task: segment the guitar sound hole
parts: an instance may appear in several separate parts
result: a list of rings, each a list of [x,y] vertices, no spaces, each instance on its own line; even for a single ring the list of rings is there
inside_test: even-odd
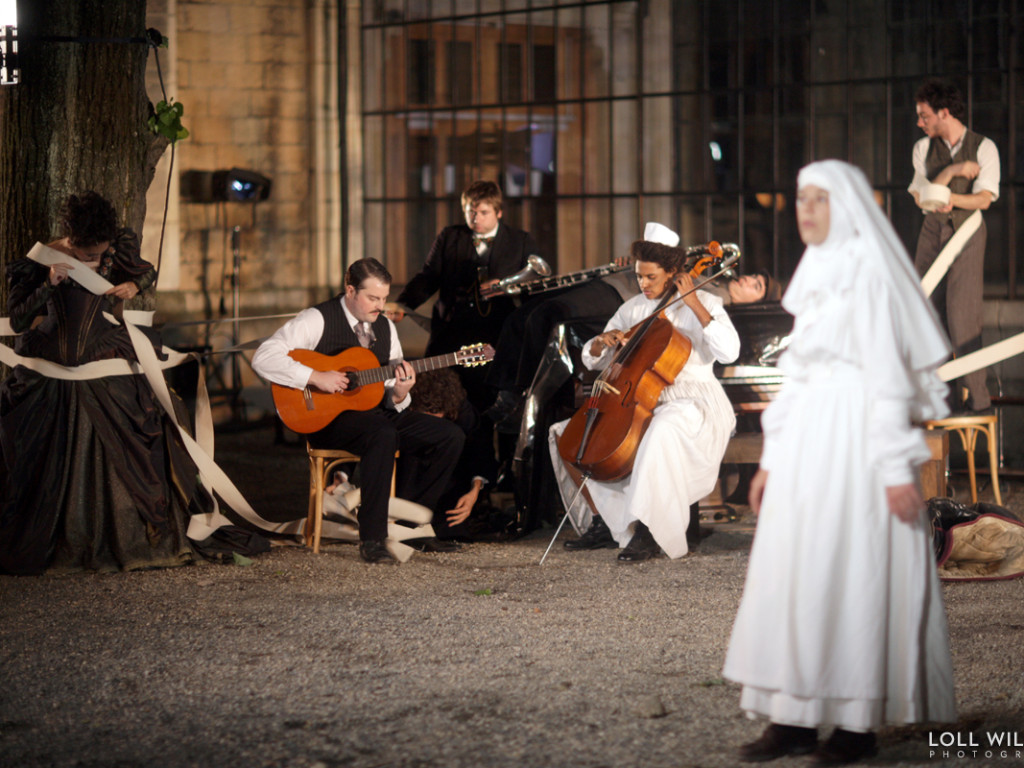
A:
[[[348,382],[346,389],[346,391],[351,391],[357,389],[360,385],[358,371],[346,371]]]

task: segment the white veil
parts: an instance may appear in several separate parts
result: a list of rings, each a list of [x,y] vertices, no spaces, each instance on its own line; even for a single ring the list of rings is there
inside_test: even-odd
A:
[[[828,237],[820,245],[808,246],[783,299],[783,306],[793,314],[808,306],[813,294],[839,292],[849,289],[867,262],[878,269],[870,270],[885,279],[899,304],[893,320],[900,337],[906,341],[905,353],[908,367],[917,372],[932,370],[949,357],[950,346],[933,307],[925,295],[905,248],[874,198],[871,187],[862,171],[854,166],[840,160],[825,160],[805,166],[798,175],[798,189],[812,184],[829,192],[830,220]]]

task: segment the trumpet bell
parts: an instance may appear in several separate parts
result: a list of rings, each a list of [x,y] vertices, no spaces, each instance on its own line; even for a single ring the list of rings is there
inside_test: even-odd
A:
[[[552,269],[544,259],[538,255],[532,254],[528,256],[527,261],[529,269],[541,277],[546,277],[552,274]]]
[[[518,272],[502,279],[496,284],[496,289],[508,291],[521,283],[535,279],[536,276],[545,277],[551,275],[551,269],[544,259],[537,255],[532,254],[527,257],[527,265]]]

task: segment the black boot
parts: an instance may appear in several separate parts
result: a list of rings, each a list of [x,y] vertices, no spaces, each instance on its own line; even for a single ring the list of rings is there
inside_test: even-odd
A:
[[[387,549],[383,540],[361,540],[359,547],[360,554],[363,560],[369,563],[392,563],[396,562]]]
[[[700,517],[700,505],[698,501],[690,506],[690,514],[689,523],[686,532],[686,539],[689,551],[693,551],[697,549],[701,540]]]
[[[622,562],[638,562],[654,558],[660,554],[660,547],[654,539],[647,526],[638,521],[635,527],[634,534],[629,543],[619,554],[617,559]]]
[[[817,729],[771,723],[757,740],[742,746],[739,751],[739,759],[744,762],[765,762],[786,756],[804,755],[815,751],[817,744]]]
[[[569,550],[588,550],[617,547],[618,546],[606,524],[600,516],[594,516],[591,525],[583,535],[577,539],[566,541],[563,546]]]
[[[877,744],[875,734],[871,732],[863,733],[848,731],[837,727],[827,741],[814,752],[814,764],[821,766],[843,765],[859,761],[874,756],[877,752]]]

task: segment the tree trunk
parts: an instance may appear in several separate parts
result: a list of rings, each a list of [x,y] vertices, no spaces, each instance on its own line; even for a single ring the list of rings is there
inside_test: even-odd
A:
[[[141,233],[146,208],[146,192],[167,140],[153,135],[146,125],[151,107],[144,84],[148,49],[145,39],[146,0],[18,0],[18,26],[21,81],[16,85],[0,87],[0,268],[23,256],[36,241],[48,242],[57,236],[57,213],[68,195],[93,189],[111,201],[124,224]],[[6,281],[1,278],[3,306],[6,311]]]

